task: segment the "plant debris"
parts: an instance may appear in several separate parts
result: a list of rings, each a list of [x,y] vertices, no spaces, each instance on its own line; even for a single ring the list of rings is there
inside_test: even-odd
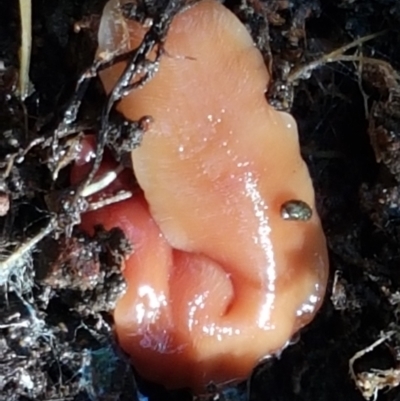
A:
[[[31,0],[20,0],[19,3],[20,11],[21,33],[21,45],[19,55],[20,62],[19,77],[19,86],[18,90],[20,97],[24,100],[28,95],[31,89],[30,86],[29,76],[30,62],[32,42],[32,37],[31,33],[32,29],[32,5]]]
[[[372,369],[358,373],[355,373],[354,368],[355,361],[361,358],[367,353],[371,352],[380,345],[392,337],[396,333],[392,331],[386,333],[382,333],[379,339],[369,346],[364,349],[357,352],[349,361],[349,368],[350,374],[356,385],[366,400],[373,399],[374,401],[377,399],[379,390],[389,389],[397,387],[400,383],[400,369],[396,368],[384,369],[386,370],[378,369]]]

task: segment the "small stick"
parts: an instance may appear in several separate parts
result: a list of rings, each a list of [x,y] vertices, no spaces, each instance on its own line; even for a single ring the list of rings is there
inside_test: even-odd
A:
[[[307,64],[294,69],[289,75],[287,81],[288,83],[292,83],[302,78],[302,76],[307,75],[312,71],[317,68],[323,65],[334,62],[345,61],[360,61],[366,58],[364,58],[359,56],[345,55],[343,53],[364,43],[382,35],[386,33],[386,31],[384,31],[364,36],[353,41]]]
[[[85,187],[83,189],[81,192],[81,196],[86,197],[90,196],[102,190],[112,183],[123,170],[123,166],[119,165],[118,167],[108,172],[101,176],[98,180],[94,181]]]
[[[56,219],[54,216],[48,223],[40,232],[23,244],[16,250],[6,259],[4,261],[0,261],[0,280],[8,277],[8,274],[18,262],[22,259],[24,255],[32,250],[42,239],[53,231],[55,227]]]
[[[19,53],[20,62],[19,73],[19,95],[23,101],[29,94],[30,87],[29,75],[32,41],[32,7],[31,0],[19,0],[20,15],[21,27],[21,45]]]
[[[97,210],[106,206],[123,201],[132,197],[132,192],[128,191],[121,191],[114,195],[98,201],[97,202],[93,202],[89,204],[87,211],[90,211]]]
[[[386,333],[382,333],[380,338],[370,345],[363,349],[355,353],[349,361],[349,369],[350,375],[359,390],[363,393],[363,389],[359,382],[358,378],[354,370],[354,362],[362,357],[366,354],[370,352],[390,338],[395,334],[395,331],[390,331]],[[376,399],[378,389],[375,389],[374,394],[374,399]]]

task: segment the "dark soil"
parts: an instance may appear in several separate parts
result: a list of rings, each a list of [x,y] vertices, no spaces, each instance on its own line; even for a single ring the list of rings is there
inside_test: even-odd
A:
[[[400,81],[397,71],[400,66],[400,3],[396,0],[244,0],[233,0],[226,3],[246,24],[275,76],[267,97],[276,108],[291,110],[298,122],[303,155],[309,166],[315,185],[319,209],[330,249],[331,277],[325,302],[316,319],[278,356],[270,359],[257,368],[248,382],[208,397],[239,401],[338,400],[357,401],[377,394],[379,400],[400,400],[400,352],[400,332],[398,318],[400,291]],[[22,103],[16,93],[20,28],[18,3],[3,0],[0,6],[0,71],[0,400],[14,401],[47,400],[96,400],[107,401],[148,399],[152,401],[191,400],[191,395],[184,391],[169,393],[151,383],[147,383],[135,374],[113,338],[111,312],[124,285],[117,265],[128,247],[121,232],[100,230],[91,240],[74,228],[87,204],[80,194],[83,185],[71,187],[68,177],[68,165],[76,156],[76,144],[83,132],[98,132],[98,156],[105,145],[118,157],[137,144],[146,122],[127,123],[104,105],[113,106],[115,99],[106,98],[96,77],[77,82],[92,64],[96,45],[96,32],[104,0],[33,0],[33,42],[30,77],[35,91]],[[177,2],[160,0],[144,11],[157,20],[163,12],[173,16]],[[377,33],[381,34],[331,57],[323,57],[358,39]],[[380,339],[381,343],[356,361],[352,378],[349,362],[354,355]],[[155,39],[159,42],[166,32],[165,28]]]

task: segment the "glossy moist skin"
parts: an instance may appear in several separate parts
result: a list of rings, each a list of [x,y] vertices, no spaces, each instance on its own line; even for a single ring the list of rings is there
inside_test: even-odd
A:
[[[117,109],[132,121],[151,114],[153,119],[140,147],[132,152],[134,173],[144,194],[87,215],[83,223],[87,230],[99,221],[107,227],[121,226],[134,244],[135,253],[126,263],[124,273],[129,286],[127,292],[120,300],[115,311],[115,326],[119,342],[141,374],[170,388],[187,387],[201,393],[210,382],[219,383],[247,377],[261,359],[283,348],[298,329],[312,320],[321,303],[326,287],[328,264],[325,239],[315,207],[313,187],[307,168],[300,155],[296,123],[290,115],[276,111],[264,100],[269,75],[262,58],[245,28],[233,14],[216,1],[203,0],[175,17],[166,41],[166,54],[155,77],[141,89],[134,91],[120,102]],[[100,27],[99,52],[117,50],[112,47],[121,42],[126,50],[137,46],[144,31],[137,23],[123,21],[116,10],[117,2],[113,1],[106,6]],[[281,218],[281,205],[292,199],[306,202],[313,210],[309,221],[292,221]],[[102,72],[101,78],[107,92],[113,87],[124,65],[120,64]]]

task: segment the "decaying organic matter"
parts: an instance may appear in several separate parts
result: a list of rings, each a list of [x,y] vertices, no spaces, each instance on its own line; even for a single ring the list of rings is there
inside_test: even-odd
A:
[[[114,340],[109,312],[124,284],[114,264],[130,252],[120,232],[105,233],[100,227],[92,239],[74,229],[83,211],[90,206],[91,199],[81,195],[92,181],[105,145],[124,164],[123,152],[139,144],[146,127],[146,120],[133,123],[122,120],[112,107],[127,89],[130,71],[110,98],[105,96],[96,77],[97,70],[112,57],[93,65],[98,23],[105,0],[56,0],[51,2],[32,1],[32,49],[29,75],[34,91],[23,102],[17,94],[21,29],[17,2],[0,12],[0,400],[134,400],[146,397],[152,400],[188,400],[192,397],[185,392],[167,393],[156,385],[142,381],[127,363]],[[290,107],[299,125],[302,150],[315,184],[318,205],[329,244],[332,268],[331,290],[317,319],[278,358],[270,358],[257,368],[247,382],[238,387],[210,388],[209,398],[236,400],[361,400],[362,395],[349,373],[349,362],[353,356],[376,342],[382,333],[397,333],[354,362],[354,377],[376,386],[363,396],[377,395],[379,400],[394,400],[399,397],[400,389],[397,385],[400,282],[399,157],[400,124],[398,106],[400,55],[397,48],[400,37],[400,8],[397,0],[332,1],[307,0],[301,1],[233,0],[225,3],[246,23],[274,76],[267,96],[281,110]],[[125,9],[127,15],[135,12],[142,21],[155,24],[153,39],[143,45],[143,51],[162,42],[171,16],[178,10],[178,0],[156,2],[142,1],[141,7]],[[75,187],[68,182],[69,161],[73,159],[81,136],[88,131],[98,136],[97,162],[89,178]],[[350,43],[358,43],[331,63],[324,57]],[[133,69],[144,64],[139,52],[128,56]]]

